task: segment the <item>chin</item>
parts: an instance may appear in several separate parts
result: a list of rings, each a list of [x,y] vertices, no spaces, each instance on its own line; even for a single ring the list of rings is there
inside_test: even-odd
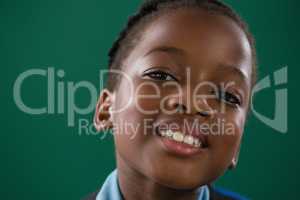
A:
[[[176,183],[175,181],[165,180],[165,181],[160,183],[160,184],[172,189],[181,190],[191,190],[199,188],[201,186],[206,185],[200,182],[202,181],[196,180],[197,181],[188,180],[184,180],[180,179],[182,180],[176,180]]]
[[[184,173],[174,173],[176,174],[165,173],[163,174],[159,173],[159,176],[152,176],[153,179],[154,177],[154,181],[160,185],[162,185],[169,188],[179,190],[191,190],[196,189],[200,187],[209,183],[209,182],[206,177],[204,177],[200,175],[192,176],[190,173],[188,176],[183,174]]]

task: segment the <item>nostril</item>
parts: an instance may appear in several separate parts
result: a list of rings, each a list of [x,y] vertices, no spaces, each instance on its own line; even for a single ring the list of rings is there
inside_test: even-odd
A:
[[[179,113],[185,113],[187,110],[186,106],[181,104],[176,104],[176,111]]]
[[[199,115],[203,117],[207,117],[211,114],[207,111],[201,111],[197,113],[199,114]]]

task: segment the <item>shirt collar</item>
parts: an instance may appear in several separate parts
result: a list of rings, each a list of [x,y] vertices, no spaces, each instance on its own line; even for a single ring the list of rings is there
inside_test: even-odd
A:
[[[117,170],[114,170],[107,178],[104,183],[101,189],[97,195],[96,200],[123,200],[118,183],[117,172]],[[199,193],[198,200],[209,200],[209,192],[208,185],[207,187],[206,185],[199,188]]]

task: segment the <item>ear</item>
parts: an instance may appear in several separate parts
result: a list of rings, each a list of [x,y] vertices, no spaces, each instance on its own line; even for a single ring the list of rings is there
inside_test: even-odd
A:
[[[105,89],[103,89],[100,94],[99,99],[97,103],[94,118],[94,125],[97,131],[101,131],[112,128],[113,127],[112,116],[111,110],[113,102],[113,95],[109,90]]]
[[[240,151],[240,147],[239,147],[234,157],[233,158],[229,167],[230,170],[235,169],[238,163],[239,155]]]

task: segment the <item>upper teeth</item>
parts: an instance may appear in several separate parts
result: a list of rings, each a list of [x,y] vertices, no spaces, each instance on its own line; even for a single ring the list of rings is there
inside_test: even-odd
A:
[[[191,145],[195,147],[199,147],[199,149],[202,145],[201,141],[197,138],[194,137],[190,135],[186,135],[179,131],[165,130],[161,131],[161,133],[162,137],[165,137],[169,138],[178,142],[181,142],[186,144]]]

